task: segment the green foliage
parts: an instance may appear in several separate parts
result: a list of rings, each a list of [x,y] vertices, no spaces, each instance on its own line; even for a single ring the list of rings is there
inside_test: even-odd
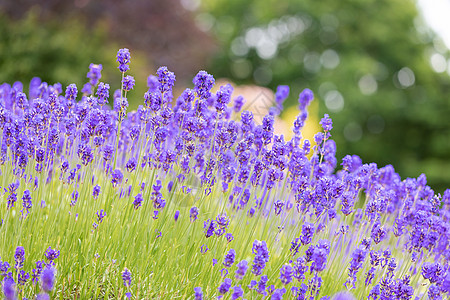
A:
[[[392,164],[403,177],[414,177],[426,171],[431,185],[437,190],[441,190],[450,183],[450,178],[447,171],[450,166],[450,127],[447,120],[450,109],[447,95],[450,90],[449,76],[433,72],[429,62],[430,54],[441,51],[443,56],[448,56],[448,51],[440,49],[434,35],[421,24],[413,1],[387,0],[377,1],[365,0],[325,1],[232,1],[205,1],[199,19],[214,19],[213,31],[222,45],[221,51],[214,60],[212,67],[217,75],[227,77],[239,83],[256,83],[274,88],[281,83],[294,87],[286,105],[295,105],[298,93],[305,87],[312,88],[320,102],[320,114],[329,113],[334,122],[333,137],[338,145],[338,160],[346,154],[358,154],[366,161],[374,161],[381,165]],[[272,52],[275,40],[276,52]]]
[[[120,48],[108,39],[106,28],[99,22],[91,28],[87,27],[80,18],[66,17],[64,21],[53,19],[45,19],[38,17],[37,11],[30,10],[24,18],[19,20],[12,20],[4,14],[0,14],[0,83],[6,82],[12,84],[15,80],[25,83],[25,90],[32,77],[39,77],[50,84],[60,82],[63,86],[63,90],[69,83],[75,83],[80,91],[87,80],[86,76],[90,63],[102,64],[103,68],[101,81],[110,82],[112,91],[120,87],[120,75],[117,75],[117,63],[115,59],[116,49]],[[136,60],[132,60],[131,67],[135,74],[140,75],[133,93],[143,95],[146,90],[145,74],[147,75],[148,64],[141,54],[135,53]],[[141,98],[136,97],[136,102],[130,102],[130,109],[136,109]],[[133,69],[135,65],[140,67]]]

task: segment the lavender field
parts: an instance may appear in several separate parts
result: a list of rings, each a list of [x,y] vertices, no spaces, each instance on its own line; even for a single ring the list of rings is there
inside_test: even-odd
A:
[[[280,86],[276,89],[274,104],[259,125],[252,112],[244,110],[247,99],[235,94],[230,84],[217,87],[213,75],[200,70],[193,79],[193,85],[185,89],[179,97],[174,96],[175,75],[164,66],[148,78],[148,91],[143,95],[132,94],[135,81],[129,68],[130,52],[124,48],[117,52],[118,76],[122,76],[122,86],[118,89],[102,81],[101,64],[90,64],[87,76],[88,82],[82,87],[42,82],[38,77],[32,80],[28,91],[24,91],[24,82],[0,85],[0,267],[1,293],[5,299],[366,299],[449,299],[450,288],[450,188],[442,195],[435,193],[427,184],[426,175],[402,180],[391,165],[382,166],[362,161],[357,155],[349,155],[337,162],[332,120],[325,114],[320,122],[322,130],[310,142],[301,135],[314,94],[307,88],[298,95],[298,117],[292,125],[293,137],[289,140],[273,133],[275,118],[283,111],[283,101],[289,96],[289,86]],[[128,98],[142,99],[138,111],[128,111]]]

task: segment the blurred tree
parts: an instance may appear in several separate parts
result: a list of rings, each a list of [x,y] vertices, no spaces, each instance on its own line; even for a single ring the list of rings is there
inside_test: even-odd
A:
[[[149,74],[154,74],[159,66],[165,65],[177,75],[177,85],[182,86],[191,81],[196,73],[207,65],[208,59],[215,48],[214,40],[207,34],[196,26],[190,11],[185,9],[178,0],[155,1],[137,0],[132,1],[120,0],[44,0],[40,1],[28,0],[0,0],[0,69],[0,82],[22,81],[27,82],[35,75],[50,83],[60,82],[64,85],[74,82],[81,87],[86,81],[86,75],[90,62],[103,64],[103,80],[112,83],[111,89],[120,88],[120,77],[115,59],[116,51],[120,48],[128,47],[132,54],[130,74],[136,77],[136,86],[130,99],[130,108],[135,108],[142,103],[142,96],[146,90],[146,79]]]
[[[430,57],[444,64],[450,53],[421,21],[413,1],[396,0],[288,1],[264,0],[204,0],[196,18],[201,27],[211,28],[222,46],[211,67],[217,76],[227,77],[239,83],[253,82],[273,88],[280,84],[290,84],[292,92],[286,106],[295,104],[298,93],[305,87],[312,88],[320,104],[320,114],[329,113],[334,122],[333,137],[337,141],[338,160],[346,154],[359,154],[365,162],[376,162],[380,165],[392,164],[403,177],[414,177],[426,172],[430,184],[439,192],[450,186],[450,102],[448,97],[450,90],[449,75],[436,73],[430,65]],[[440,73],[446,68],[438,65]]]
[[[5,15],[14,20],[22,20],[31,9],[36,12],[41,26],[45,27],[48,22],[61,23],[64,31],[68,28],[64,25],[67,19],[75,19],[82,23],[89,32],[85,32],[85,38],[89,40],[93,31],[100,27],[104,32],[108,41],[115,41],[121,48],[128,47],[132,52],[141,51],[142,56],[156,68],[165,65],[177,75],[177,79],[191,81],[198,70],[205,67],[211,54],[215,49],[214,39],[207,33],[201,30],[196,26],[191,12],[183,7],[179,0],[152,1],[142,0],[133,0],[132,2],[125,0],[45,0],[38,1],[30,0],[0,0],[0,10]],[[75,32],[68,30],[66,38]],[[83,45],[78,45],[78,51]]]

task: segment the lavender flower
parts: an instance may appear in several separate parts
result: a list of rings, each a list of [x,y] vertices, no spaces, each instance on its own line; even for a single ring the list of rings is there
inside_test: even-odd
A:
[[[97,217],[97,221],[99,224],[102,223],[102,222],[104,218],[107,214],[106,213],[102,208],[101,210],[96,212]]]
[[[209,74],[205,71],[201,71],[194,77],[193,81],[194,85],[194,90],[201,99],[206,99],[210,97],[211,95],[210,91],[215,82],[215,80],[213,76]]]
[[[124,73],[128,71],[129,69],[129,65],[131,57],[129,50],[126,48],[122,48],[124,49],[120,49],[117,53],[117,62],[119,63],[119,67],[120,72]]]
[[[94,199],[97,199],[101,191],[101,187],[98,185],[96,185],[93,189],[93,195]]]
[[[197,206],[196,208],[195,206],[191,208],[190,211],[190,218],[191,222],[194,222],[197,218],[199,212]]]
[[[223,282],[221,284],[218,289],[220,294],[224,294],[228,292],[230,290],[231,286],[232,280],[228,278],[225,278]]]
[[[228,268],[232,266],[235,260],[236,253],[234,249],[230,249],[228,253],[226,254],[224,258],[223,265]]]
[[[45,251],[44,255],[47,259],[49,262],[49,264],[52,264],[53,261],[59,257],[60,253],[60,251],[59,250],[55,250],[50,247]],[[38,262],[37,263],[38,265]]]
[[[265,241],[261,241],[255,240],[253,244],[252,251],[255,256],[252,268],[252,273],[256,275],[261,275],[262,271],[265,267],[269,259],[269,252],[267,248],[267,245]]]
[[[111,177],[111,181],[113,185],[113,187],[116,187],[121,184],[123,179],[123,175],[121,171],[118,169],[116,169],[112,172]]]
[[[25,252],[24,247],[20,246],[18,246],[15,251],[14,258],[16,263],[15,266],[16,269],[20,269],[24,267],[23,266],[25,259]]]
[[[175,82],[175,77],[174,73],[169,71],[167,67],[163,66],[165,67],[160,67],[157,71],[159,86],[159,88],[162,93],[171,91],[173,86]]]
[[[195,295],[194,293],[195,300],[203,300],[203,295],[202,288],[200,287],[196,287],[195,286],[194,291]]]
[[[124,268],[123,272],[122,270],[122,275],[123,283],[125,287],[130,287],[131,285],[131,272],[126,268]]]
[[[248,262],[245,260],[240,261],[242,262],[237,263],[236,275],[235,276],[237,280],[242,280],[246,273],[248,268]]]
[[[136,195],[134,199],[136,199],[133,202],[134,208],[137,209],[141,206],[143,201],[143,197],[141,193],[140,193]]]
[[[135,81],[133,77],[129,75],[128,75],[126,76],[125,76],[122,82],[122,88],[124,91],[128,91],[132,90],[135,84]]]
[[[292,280],[294,270],[292,266],[287,264],[283,266],[282,266],[280,270],[280,278],[281,282],[285,285],[289,284]]]
[[[10,300],[16,300],[17,298],[16,290],[15,288],[15,284],[14,280],[10,277],[8,277],[4,279],[3,284],[3,293],[5,297],[5,299]]]
[[[234,285],[233,290],[231,297],[232,300],[235,300],[240,298],[243,297],[244,293],[243,288],[242,290],[241,286],[235,286]]]
[[[41,286],[42,290],[46,292],[50,292],[53,289],[55,281],[55,270],[53,266],[47,265],[43,270],[41,276]]]

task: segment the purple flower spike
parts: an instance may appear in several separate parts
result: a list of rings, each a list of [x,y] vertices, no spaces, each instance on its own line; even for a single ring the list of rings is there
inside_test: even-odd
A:
[[[232,234],[231,233],[227,233],[225,236],[226,239],[229,244],[231,241],[233,241],[234,238]]]
[[[193,80],[194,86],[194,90],[201,99],[208,99],[211,95],[210,91],[214,84],[215,84],[215,80],[213,76],[209,74],[205,71],[199,71],[197,75],[196,75]]]
[[[123,179],[123,175],[121,171],[118,169],[116,169],[112,172],[111,177],[111,181],[113,185],[113,187],[116,187],[121,184]]]
[[[235,277],[236,277],[237,280],[242,280],[246,273],[248,268],[248,262],[245,260],[243,260],[237,264],[237,268]]]
[[[199,212],[197,206],[196,208],[195,206],[191,208],[190,211],[190,218],[191,222],[194,222],[197,218]]]
[[[203,255],[204,254],[209,250],[206,244],[203,244],[201,247],[200,251]]]
[[[53,266],[48,265],[42,272],[41,278],[41,282],[42,290],[45,290],[43,291],[48,292],[52,290],[54,286],[55,278],[55,270],[53,267]]]
[[[124,77],[122,84],[122,88],[124,91],[128,91],[132,90],[135,84],[135,80],[132,76],[128,75]]]
[[[130,49],[124,48],[119,50],[117,54],[117,61],[119,64],[119,68],[120,72],[124,73],[129,70],[129,65],[131,57],[129,50]]]
[[[223,283],[220,285],[218,289],[220,294],[224,294],[228,292],[230,290],[232,281],[230,278],[225,278]]]
[[[347,292],[340,292],[336,294],[330,299],[333,300],[356,300],[356,299],[351,293]]]
[[[280,270],[280,278],[281,282],[285,285],[289,284],[292,280],[294,270],[292,266],[290,265],[284,265]]]
[[[10,300],[16,300],[17,298],[16,290],[15,288],[15,284],[14,280],[10,277],[7,277],[3,282],[3,293],[5,297],[5,299]]]
[[[21,269],[23,266],[25,259],[25,252],[24,247],[20,246],[18,246],[15,251],[14,258],[16,263],[15,268],[17,269]]]
[[[55,259],[59,257],[60,253],[60,251],[59,250],[55,250],[50,247],[49,247],[44,254],[47,259],[50,262],[48,263],[52,263]]]
[[[195,296],[194,294],[195,300],[203,300],[203,293],[201,287],[195,287],[194,290]]]
[[[101,191],[101,187],[98,185],[96,185],[93,189],[93,195],[94,199],[97,199]]]
[[[125,269],[122,272],[122,276],[123,282],[125,287],[127,287],[131,286],[131,273],[127,268],[123,268]]]
[[[140,193],[135,196],[135,200],[133,202],[134,208],[137,209],[141,206],[143,201],[143,197],[141,193]]]
[[[232,266],[235,260],[236,253],[234,249],[230,249],[228,253],[226,254],[224,258],[223,265],[228,268]]]

